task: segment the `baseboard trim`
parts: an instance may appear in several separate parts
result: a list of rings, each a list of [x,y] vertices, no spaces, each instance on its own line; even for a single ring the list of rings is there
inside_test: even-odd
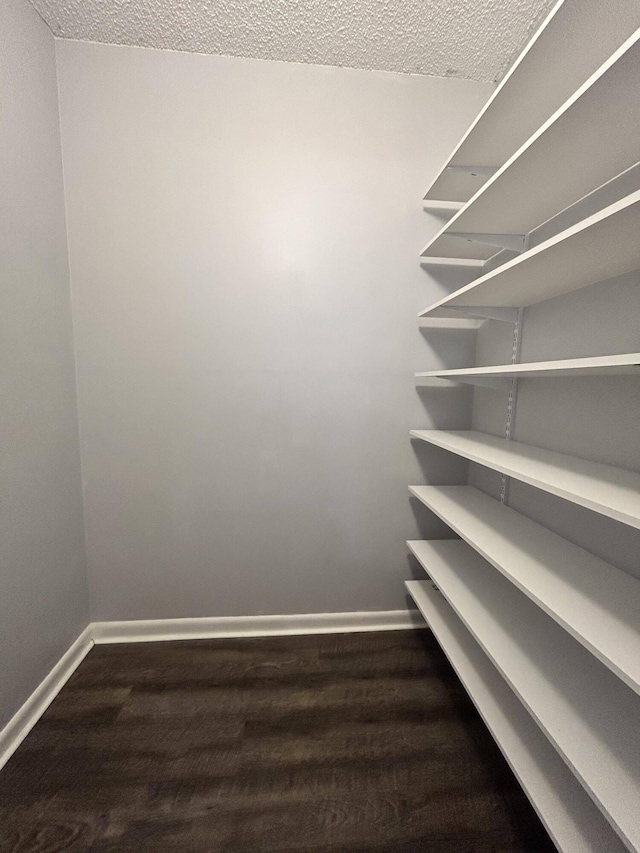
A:
[[[189,618],[90,623],[7,724],[0,732],[0,771],[7,762],[68,680],[94,644],[152,642],[176,640],[279,636],[386,631],[426,628],[427,624],[417,610],[398,610],[344,613]]]
[[[146,642],[197,639],[276,636],[398,630],[422,628],[427,626],[418,611],[398,610],[394,611],[284,615],[188,618],[93,623],[93,639],[96,644]]]
[[[54,666],[49,673],[0,732],[0,770],[4,766],[45,711],[92,647],[92,625],[89,625]]]

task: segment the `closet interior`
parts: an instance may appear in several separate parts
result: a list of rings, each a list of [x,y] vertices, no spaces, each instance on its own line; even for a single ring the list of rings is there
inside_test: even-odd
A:
[[[417,323],[424,338],[476,336],[476,363],[415,373],[427,411],[432,397],[473,388],[464,429],[413,429],[410,440],[469,460],[468,484],[410,485],[410,497],[442,520],[459,539],[408,541],[409,550],[429,579],[407,581],[407,590],[430,626],[560,851],[640,851],[640,569],[637,562],[637,531],[640,527],[637,317],[628,315],[627,295],[638,305],[640,254],[640,172],[637,141],[640,124],[640,37],[638,10],[625,1],[600,6],[567,0],[557,3],[428,189],[423,202],[435,232],[419,257],[425,272],[442,283],[443,296],[420,312]]]

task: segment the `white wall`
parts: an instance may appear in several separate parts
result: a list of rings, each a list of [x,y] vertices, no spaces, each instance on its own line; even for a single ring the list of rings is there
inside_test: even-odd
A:
[[[437,296],[439,286],[419,269],[416,256],[427,230],[420,195],[488,95],[489,87],[476,83],[58,41],[59,78],[77,354],[89,568],[94,619],[111,619],[388,609],[405,606],[402,581],[409,573],[404,540],[419,533],[407,495],[407,483],[423,479],[422,461],[434,482],[460,481],[465,467],[448,455],[416,460],[407,432],[426,416],[411,376],[417,365],[436,366],[447,361],[450,347],[445,340],[430,347],[414,328],[417,310]],[[464,393],[432,406],[428,422],[449,427],[467,418]],[[447,530],[431,519],[422,533]]]
[[[0,458],[0,728],[8,720],[88,623],[88,598],[86,581],[76,401],[54,45],[50,32],[26,0],[5,0],[0,6],[0,426],[2,438]]]

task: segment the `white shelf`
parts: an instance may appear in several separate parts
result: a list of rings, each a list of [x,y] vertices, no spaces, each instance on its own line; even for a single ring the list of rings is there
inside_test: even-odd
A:
[[[524,50],[504,78],[467,132],[426,194],[427,199],[469,200],[487,178],[479,175],[475,178],[450,166],[502,166],[520,147],[607,59],[640,25],[640,6],[627,0],[610,0],[606,3],[592,2],[587,9],[583,0],[567,0],[556,4]]]
[[[428,582],[411,581],[404,584],[435,635],[456,672],[555,843],[563,853],[622,853],[625,847],[507,684],[444,599]]]
[[[428,570],[430,577],[615,829],[631,850],[640,851],[640,739],[637,734],[640,717],[640,698],[522,594],[463,541],[450,540],[429,542]]]
[[[496,174],[491,177],[471,200],[457,212],[423,250],[422,255],[443,255],[441,245],[448,245],[453,233],[526,234],[559,212],[636,164],[639,155],[637,139],[640,122],[640,99],[637,94],[640,83],[640,31],[638,31],[542,126]],[[615,127],[615,145],[603,145],[611,127]],[[465,240],[459,243],[466,252]]]
[[[439,214],[452,214],[457,212],[464,206],[464,202],[460,201],[449,201],[433,199],[423,201],[423,209],[427,212],[431,212]]]
[[[471,486],[410,486],[410,492],[444,521],[472,547],[636,692],[640,694],[640,581],[598,558],[510,508],[499,503]],[[417,541],[407,543],[419,561],[424,564],[430,551],[423,552],[425,543]]]
[[[484,265],[485,261],[481,259],[473,258],[443,257],[430,257],[420,259],[421,266],[435,266],[448,267],[465,268],[481,270]]]
[[[425,441],[482,465],[626,524],[640,529],[640,474],[614,467],[473,431],[411,430],[411,436]]]
[[[474,319],[463,317],[427,317],[418,319],[418,328],[451,329],[476,331],[486,321],[482,319]]]
[[[422,312],[419,316],[424,316],[441,307],[481,306],[522,307],[620,275],[640,267],[640,190],[598,212],[440,300]]]
[[[473,381],[474,377],[517,378],[530,378],[588,376],[618,376],[623,375],[640,376],[640,353],[570,359],[554,361],[514,364],[420,372],[415,374],[417,379],[436,378],[457,380],[458,382]]]

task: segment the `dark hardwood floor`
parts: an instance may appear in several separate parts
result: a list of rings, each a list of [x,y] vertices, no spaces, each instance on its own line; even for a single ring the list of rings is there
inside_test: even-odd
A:
[[[137,853],[260,853],[287,851],[301,853],[546,853],[554,848],[429,630],[358,634],[96,646],[0,774],[0,850],[4,853],[79,851]]]

